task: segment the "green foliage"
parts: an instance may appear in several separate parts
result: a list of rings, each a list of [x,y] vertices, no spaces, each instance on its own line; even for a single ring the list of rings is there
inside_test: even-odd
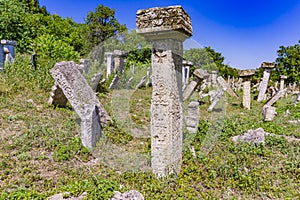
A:
[[[191,70],[190,70],[192,74],[194,68],[200,67],[210,72],[211,71],[218,71],[219,75],[223,76],[225,78],[229,76],[234,77],[238,77],[238,73],[237,69],[236,69],[224,64],[224,58],[221,53],[217,52],[213,49],[210,47],[206,47],[201,49],[197,49],[193,48],[184,52],[184,59],[185,59],[192,62],[194,66]]]
[[[299,43],[292,46],[280,46],[278,51],[277,52],[278,56],[276,60],[277,64],[277,65],[274,72],[271,77],[274,80],[280,80],[280,75],[287,75],[288,77],[286,81],[288,83],[300,82],[300,40],[297,42]]]
[[[59,39],[59,38],[52,35],[46,34],[40,36],[35,39],[36,47],[36,52],[40,59],[50,59],[57,62],[57,61],[66,60],[73,60],[77,61],[79,58],[79,53],[76,51],[74,49],[70,44],[64,41]]]
[[[126,26],[119,23],[115,17],[115,10],[107,7],[103,5],[98,5],[95,10],[95,12],[89,12],[85,20],[87,26],[85,32],[86,32],[87,44],[87,48],[91,48],[98,45],[102,42],[116,34],[122,32],[126,30]]]

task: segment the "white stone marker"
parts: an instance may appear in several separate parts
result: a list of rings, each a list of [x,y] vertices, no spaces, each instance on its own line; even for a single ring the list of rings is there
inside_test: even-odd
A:
[[[55,81],[55,84],[60,87],[67,99],[81,119],[81,137],[83,145],[88,148],[92,148],[95,147],[97,140],[100,136],[101,126],[105,126],[110,120],[109,116],[100,102],[94,92],[80,72],[79,70],[79,66],[72,62],[61,62],[56,64],[50,71],[51,74]]]
[[[111,75],[114,70],[113,65],[113,53],[111,52],[107,52],[105,53],[106,59],[106,71],[107,77],[108,79],[109,75]]]
[[[230,95],[236,98],[238,98],[238,96],[227,83],[223,78],[224,77],[219,76],[217,79],[217,81],[221,86],[223,88],[227,88],[226,92]]]
[[[199,119],[200,116],[199,111],[199,102],[197,101],[191,101],[188,106],[188,113],[186,119],[186,126],[187,130],[191,133],[196,133],[198,129]]]
[[[251,103],[251,81],[250,79],[253,74],[254,76],[255,70],[241,70],[239,71],[239,75],[243,80],[243,107],[249,109],[250,111]]]
[[[158,177],[168,176],[173,173],[178,174],[181,168],[182,160],[182,146],[183,140],[182,127],[183,123],[182,102],[182,67],[183,41],[192,35],[191,19],[180,5],[161,8],[153,8],[137,11],[136,17],[137,33],[143,36],[148,40],[152,42],[152,83],[153,89],[152,93],[151,112],[151,164],[153,172]]]
[[[287,76],[283,75],[281,75],[280,78],[280,89],[278,90],[283,90],[284,88],[284,83],[286,78],[287,80]]]
[[[276,64],[274,62],[272,63],[267,62],[263,62],[261,66],[261,67],[265,69],[264,70],[263,79],[261,85],[259,89],[259,93],[258,96],[257,101],[260,102],[264,100],[265,100],[265,96],[267,89],[270,76],[271,72],[272,69],[275,68]]]

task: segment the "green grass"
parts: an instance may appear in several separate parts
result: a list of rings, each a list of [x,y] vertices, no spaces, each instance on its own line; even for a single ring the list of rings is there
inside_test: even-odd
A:
[[[289,120],[299,119],[300,107],[291,106],[294,97],[283,98],[276,104],[278,115],[272,122],[263,122],[261,109],[263,104],[253,101],[251,111],[241,109],[241,99],[237,100],[226,96],[226,100],[217,107],[219,112],[207,112],[208,103],[200,106],[200,121],[197,133],[192,138],[191,143],[186,145],[184,149],[182,169],[180,175],[162,179],[156,179],[151,172],[121,172],[96,161],[95,154],[81,146],[79,125],[75,123],[76,115],[70,108],[56,108],[47,104],[50,89],[53,82],[47,70],[43,69],[33,72],[29,65],[23,60],[9,67],[5,73],[0,73],[0,199],[43,199],[57,193],[64,192],[69,192],[71,196],[78,196],[84,192],[88,192],[88,199],[107,199],[112,197],[114,191],[124,192],[133,189],[140,191],[146,199],[297,199],[300,195],[300,168],[299,164],[300,152],[300,143],[293,142],[289,143],[284,138],[267,136],[265,145],[233,144],[230,137],[261,127],[268,132],[300,138],[299,125],[288,123]],[[118,145],[131,152],[136,151],[150,153],[150,140],[146,138],[136,138],[129,134],[116,121],[103,131],[112,143]],[[143,88],[134,92],[130,100],[129,116],[137,126],[148,126],[150,122],[150,106],[151,88]],[[100,93],[100,99],[110,114],[112,112],[110,107],[111,93]],[[217,135],[217,139],[209,143],[206,139],[213,132]],[[197,154],[194,158],[189,150],[190,145],[194,146]],[[290,110],[291,115],[285,116],[286,109]],[[185,132],[186,141],[190,136]],[[210,150],[205,152],[205,147]]]

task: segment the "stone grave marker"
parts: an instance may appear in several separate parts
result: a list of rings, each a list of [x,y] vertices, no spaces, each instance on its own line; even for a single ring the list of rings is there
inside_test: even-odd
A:
[[[287,76],[283,75],[281,75],[280,78],[280,89],[278,90],[283,90],[284,88],[284,83],[286,78],[287,80]]]
[[[54,67],[50,71],[51,74],[55,81],[55,85],[56,85],[60,88],[67,99],[81,119],[81,136],[83,145],[88,148],[92,148],[95,147],[98,138],[99,138],[101,130],[101,126],[105,126],[111,120],[109,116],[102,105],[92,89],[87,82],[80,72],[78,65],[71,61],[72,62],[62,62],[56,63]]]
[[[227,83],[223,78],[224,77],[219,76],[217,79],[217,81],[221,86],[223,88],[227,88],[226,92],[230,95],[236,98],[238,98],[238,96]]]
[[[157,8],[159,7],[137,11],[136,17],[137,33],[143,36],[152,43],[152,85],[153,89],[152,93],[151,110],[151,164],[153,172],[158,177],[167,176],[172,173],[178,174],[181,168],[182,160],[182,145],[183,141],[182,126],[183,122],[182,109],[182,65],[183,41],[192,35],[192,27],[190,18],[184,9],[180,6],[169,6],[171,7]]]
[[[255,70],[239,70],[239,75],[243,80],[243,107],[249,109],[250,109],[251,105],[251,75],[252,77],[255,73]]]
[[[264,100],[265,100],[265,96],[267,89],[270,76],[271,72],[272,69],[275,68],[276,64],[274,62],[272,63],[267,62],[263,62],[261,66],[263,69],[264,67],[263,81],[262,79],[261,85],[259,89],[259,93],[258,96],[257,101],[260,102]]]

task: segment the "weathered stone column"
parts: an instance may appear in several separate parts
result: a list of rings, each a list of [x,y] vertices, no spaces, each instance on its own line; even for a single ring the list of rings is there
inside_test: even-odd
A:
[[[286,78],[287,80],[287,76],[283,75],[281,75],[280,78],[280,89],[278,90],[283,90],[284,88],[284,83]]]
[[[126,55],[127,57],[127,52],[120,50],[114,50],[113,53],[114,67],[114,71],[120,73],[122,73],[124,69],[124,62]]]
[[[182,104],[182,67],[183,41],[192,35],[191,19],[181,6],[171,6],[163,8],[153,8],[137,11],[136,21],[137,27],[137,33],[143,36],[148,40],[152,42],[152,83],[153,89],[152,93],[151,112],[151,164],[153,172],[158,177],[166,176],[172,173],[178,174],[180,170],[182,162],[182,145],[183,141],[182,128],[183,121]]]
[[[270,74],[272,69],[275,68],[276,64],[274,62],[272,63],[267,62],[263,62],[261,66],[261,67],[265,69],[264,70],[263,79],[261,85],[259,89],[259,93],[257,101],[260,102],[264,100],[265,100],[265,95],[267,90],[269,78],[270,78]]]
[[[239,71],[239,75],[243,80],[243,107],[246,108],[250,110],[251,104],[251,80],[250,80],[252,75],[254,75],[255,71],[256,70],[241,70]]]
[[[211,71],[211,77],[212,87],[216,87],[217,85],[217,76],[218,72],[216,71]]]
[[[105,53],[106,59],[106,70],[107,78],[110,76],[114,69],[113,68],[113,53],[111,52],[107,52]]]

